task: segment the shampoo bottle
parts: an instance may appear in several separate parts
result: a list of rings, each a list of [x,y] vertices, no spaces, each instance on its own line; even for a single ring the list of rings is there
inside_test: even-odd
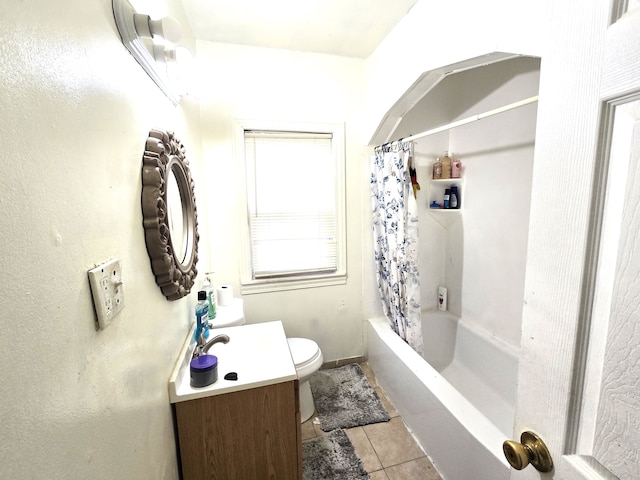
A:
[[[445,179],[451,178],[451,159],[448,155],[448,152],[445,152],[445,156],[442,159],[442,178]]]
[[[455,209],[459,208],[458,194],[458,190],[457,186],[453,185],[452,185],[450,189],[449,205],[451,209]]]

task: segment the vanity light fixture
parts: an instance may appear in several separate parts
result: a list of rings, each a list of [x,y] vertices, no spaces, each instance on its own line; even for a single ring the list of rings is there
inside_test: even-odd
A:
[[[180,102],[180,96],[184,93],[173,77],[168,74],[167,65],[178,63],[180,55],[176,55],[176,50],[187,50],[183,47],[177,47],[173,46],[182,38],[180,23],[169,17],[153,20],[147,15],[137,13],[128,0],[112,0],[113,13],[118,31],[124,45],[148,74],[171,101],[175,106]]]

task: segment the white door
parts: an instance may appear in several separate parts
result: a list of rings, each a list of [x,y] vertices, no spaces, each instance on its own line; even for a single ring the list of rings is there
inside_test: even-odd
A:
[[[511,480],[541,479],[582,480],[640,480],[640,0],[550,0],[550,42],[542,61],[540,93],[522,335],[518,396],[514,440],[519,440],[520,433],[529,429],[540,436],[550,449],[555,469],[543,475],[530,465],[521,471],[512,470]]]

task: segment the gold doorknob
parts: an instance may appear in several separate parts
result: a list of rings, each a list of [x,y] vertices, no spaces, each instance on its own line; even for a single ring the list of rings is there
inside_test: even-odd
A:
[[[509,440],[503,443],[503,449],[506,459],[512,467],[518,470],[522,470],[529,464],[533,465],[539,472],[550,472],[553,468],[553,462],[549,450],[541,439],[533,432],[526,431],[521,434],[521,443]]]

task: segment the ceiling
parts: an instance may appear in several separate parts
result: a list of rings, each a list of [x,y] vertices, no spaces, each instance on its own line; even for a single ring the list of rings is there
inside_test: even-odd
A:
[[[196,38],[217,42],[276,48],[363,58],[369,55],[418,0],[181,0]]]

